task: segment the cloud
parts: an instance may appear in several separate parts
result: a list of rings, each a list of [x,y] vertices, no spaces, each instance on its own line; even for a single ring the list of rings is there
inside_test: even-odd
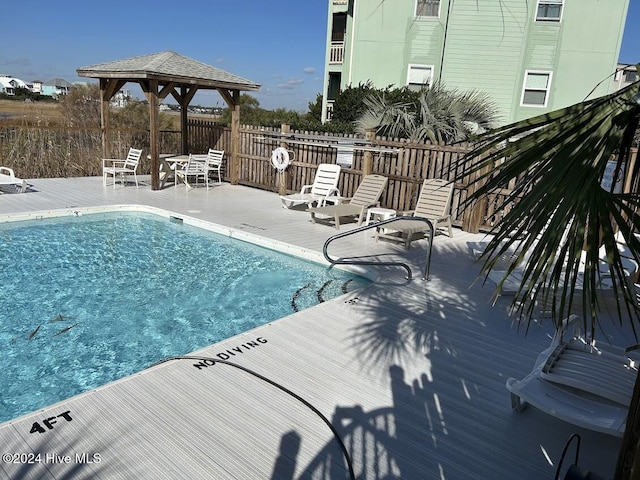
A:
[[[297,85],[304,83],[302,79],[293,78],[295,79],[290,79],[285,82],[278,84],[277,86],[282,89],[292,89]]]
[[[313,67],[309,66],[303,69],[304,72],[308,74],[314,74],[316,71],[317,70]]]

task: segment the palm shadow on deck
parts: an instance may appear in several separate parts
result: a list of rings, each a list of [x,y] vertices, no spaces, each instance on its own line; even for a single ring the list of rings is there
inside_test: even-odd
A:
[[[332,423],[346,445],[358,479],[388,480],[393,479],[521,478],[526,479],[552,478],[566,440],[576,431],[584,436],[582,457],[593,472],[603,475],[611,474],[602,465],[613,465],[620,439],[578,428],[532,409],[522,412],[512,411],[505,382],[509,376],[525,373],[541,349],[549,344],[553,328],[551,322],[539,322],[526,333],[508,316],[506,305],[491,306],[491,290],[478,283],[462,286],[458,269],[466,271],[463,278],[474,280],[468,270],[480,267],[470,262],[450,262],[450,255],[468,255],[446,244],[441,244],[433,265],[434,280],[415,289],[415,303],[398,302],[391,290],[376,290],[375,294],[353,306],[366,320],[352,327],[351,343],[356,353],[354,359],[363,371],[380,371],[387,383],[392,401],[390,405],[368,408],[358,404],[336,406],[332,414]],[[334,440],[328,443],[307,465],[299,465],[285,473],[275,465],[272,479],[349,479],[346,460]],[[295,455],[290,455],[289,466],[296,465]],[[293,431],[303,445],[306,438]]]

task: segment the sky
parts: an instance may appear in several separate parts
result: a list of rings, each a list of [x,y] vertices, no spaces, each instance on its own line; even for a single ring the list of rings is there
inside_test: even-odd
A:
[[[85,66],[170,50],[203,63],[225,70],[261,85],[261,92],[251,92],[265,109],[284,108],[304,112],[322,90],[323,83],[328,0],[191,0],[185,3],[162,0],[152,2],[112,0],[98,4],[86,1],[68,0],[55,6],[42,0],[32,0],[25,9],[17,8],[6,11],[0,16],[0,30],[4,39],[0,51],[0,75],[6,74],[27,81],[62,78],[70,82],[96,80],[78,77],[75,69]],[[631,0],[619,59],[620,63],[640,63],[640,0]],[[195,105],[227,107],[216,91],[199,91],[190,104]],[[135,96],[143,98],[140,88],[133,82],[125,86]]]

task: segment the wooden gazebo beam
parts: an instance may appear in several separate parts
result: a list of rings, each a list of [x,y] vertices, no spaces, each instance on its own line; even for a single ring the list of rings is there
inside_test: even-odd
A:
[[[113,97],[122,87],[127,81],[120,79],[112,79],[100,78],[99,86],[100,88],[100,100],[101,122],[102,144],[102,152],[103,158],[111,158],[109,135],[110,126],[109,103]]]
[[[181,154],[188,154],[188,131],[187,127],[188,113],[188,106],[199,88],[196,86],[180,85],[180,94],[175,89],[172,89],[171,94],[181,107],[181,117],[180,121],[181,129]]]
[[[159,119],[159,106],[160,100],[162,100],[174,90],[174,83],[170,83],[162,86],[155,78],[149,80],[144,80],[139,82],[149,104],[150,126],[150,150],[149,154],[151,159],[151,186],[152,190],[156,190],[160,189],[159,171],[160,166],[159,155],[159,142],[160,138]]]

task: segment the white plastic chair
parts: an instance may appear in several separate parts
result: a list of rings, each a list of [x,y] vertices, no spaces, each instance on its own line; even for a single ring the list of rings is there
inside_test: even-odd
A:
[[[120,175],[122,179],[122,183],[124,186],[124,176],[128,174],[134,176],[136,187],[138,187],[137,174],[137,169],[140,159],[142,153],[141,149],[130,148],[126,159],[102,159],[103,165],[103,185],[106,186],[107,178],[108,174],[113,176],[113,185],[115,189],[116,176]]]
[[[411,216],[426,218],[433,224],[434,232],[441,226],[447,227],[449,237],[453,236],[450,208],[453,192],[453,183],[443,179],[425,179],[420,192],[415,210],[411,212]],[[402,219],[387,225],[384,229],[376,228],[375,240],[382,238],[403,243],[406,249],[410,248],[412,239],[415,234],[423,233],[429,229],[426,223]]]
[[[224,150],[219,150],[209,149],[207,157],[207,166],[208,172],[212,172],[218,176],[218,184],[222,184],[221,177],[221,170],[223,163]]]
[[[289,195],[281,196],[282,203],[284,208],[290,208],[297,205],[306,203],[311,208],[315,202],[320,207],[325,205],[328,198],[332,196],[336,198],[340,198],[340,193],[337,187],[341,169],[340,165],[332,164],[319,164],[314,180],[313,185],[303,185],[299,193]]]
[[[191,189],[195,183],[196,187],[199,179],[201,177],[207,189],[209,188],[208,179],[208,155],[202,154],[190,154],[187,164],[181,169],[176,171],[176,175],[182,179],[187,187],[187,189]],[[189,183],[189,178],[194,178],[194,183]]]

